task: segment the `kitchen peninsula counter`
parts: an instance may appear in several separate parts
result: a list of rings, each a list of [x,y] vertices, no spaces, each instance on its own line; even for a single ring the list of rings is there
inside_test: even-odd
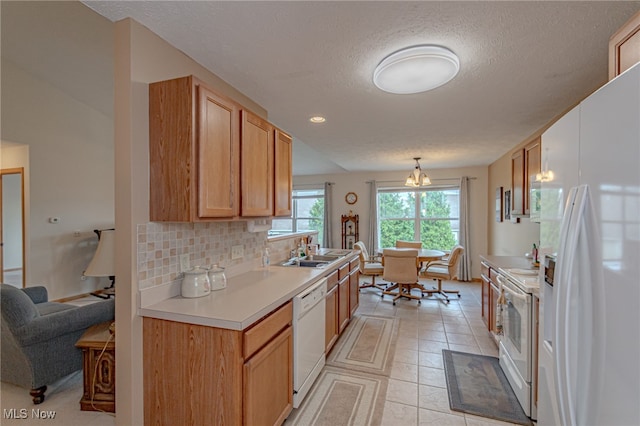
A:
[[[343,275],[341,288],[348,290],[338,295],[345,297],[344,312],[348,320],[351,283],[355,284],[355,300],[357,301],[357,266],[357,252],[350,252],[322,268],[291,266],[248,267],[246,272],[228,277],[227,287],[200,298],[184,298],[180,296],[179,280],[158,288],[142,290],[139,314],[143,317],[143,348],[144,412],[145,424],[223,424],[237,426],[245,424],[281,424],[293,408],[294,367],[296,354],[293,349],[294,325],[292,298],[329,274],[336,282]],[[325,321],[330,319],[337,325],[341,310],[326,310]],[[326,339],[326,332],[322,332],[322,345]]]
[[[227,288],[220,290],[212,291],[209,295],[197,298],[185,298],[179,295],[139,308],[139,315],[146,317],[233,330],[244,330],[260,319],[291,299],[317,281],[351,260],[356,256],[357,252],[353,252],[321,268],[272,266],[253,269],[239,275],[227,278]]]

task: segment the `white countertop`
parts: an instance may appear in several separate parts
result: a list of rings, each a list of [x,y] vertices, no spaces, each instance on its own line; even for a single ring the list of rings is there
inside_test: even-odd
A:
[[[533,275],[520,273],[518,268],[499,268],[500,272],[508,277],[513,281],[514,281],[527,293],[531,293],[537,296],[539,292],[539,270],[533,270],[537,273]]]
[[[270,266],[265,268],[256,268],[245,273],[229,278],[225,289],[213,291],[208,295],[200,298],[185,298],[181,296],[172,297],[149,306],[141,307],[138,312],[140,316],[236,330],[243,330],[291,299],[299,293],[340,266],[354,258],[352,254],[333,262],[322,268]]]
[[[517,283],[525,292],[539,296],[540,271],[532,266],[530,260],[524,257],[512,256],[503,256],[481,255],[481,260],[489,264],[490,266]],[[519,269],[528,271],[526,274],[517,273]],[[536,272],[536,275],[529,275],[529,271]]]

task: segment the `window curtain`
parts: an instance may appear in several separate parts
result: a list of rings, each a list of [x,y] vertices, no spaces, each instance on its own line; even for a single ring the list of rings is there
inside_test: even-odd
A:
[[[324,206],[323,229],[324,229],[323,236],[323,241],[321,242],[321,246],[327,248],[333,248],[333,233],[332,226],[331,213],[333,209],[332,204],[332,188],[333,184],[329,182],[324,182],[324,200],[325,198]]]
[[[462,281],[470,281],[472,278],[470,248],[470,208],[469,177],[464,176],[461,178],[460,189],[460,243],[464,248],[464,252],[459,265],[459,279]]]
[[[377,244],[377,233],[378,231],[377,226],[378,222],[377,199],[378,186],[377,182],[374,180],[369,182],[370,186],[370,194],[369,217],[369,237],[367,247],[370,255],[374,255],[376,252],[378,247]]]

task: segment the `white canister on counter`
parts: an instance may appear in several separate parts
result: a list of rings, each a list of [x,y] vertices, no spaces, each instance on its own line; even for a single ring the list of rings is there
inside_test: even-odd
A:
[[[211,290],[215,291],[216,290],[220,290],[226,288],[227,284],[227,281],[225,273],[225,268],[221,267],[215,263],[210,269],[208,273],[211,286]]]
[[[188,298],[195,298],[209,295],[211,290],[210,282],[207,270],[198,266],[197,266],[187,271],[183,272],[183,276],[181,286],[181,296]]]

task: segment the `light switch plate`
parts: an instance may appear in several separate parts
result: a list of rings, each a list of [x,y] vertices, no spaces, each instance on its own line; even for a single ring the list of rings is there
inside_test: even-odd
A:
[[[242,258],[244,254],[243,251],[243,246],[241,245],[234,245],[236,246],[232,246],[232,250],[231,257],[233,259],[238,259]]]

